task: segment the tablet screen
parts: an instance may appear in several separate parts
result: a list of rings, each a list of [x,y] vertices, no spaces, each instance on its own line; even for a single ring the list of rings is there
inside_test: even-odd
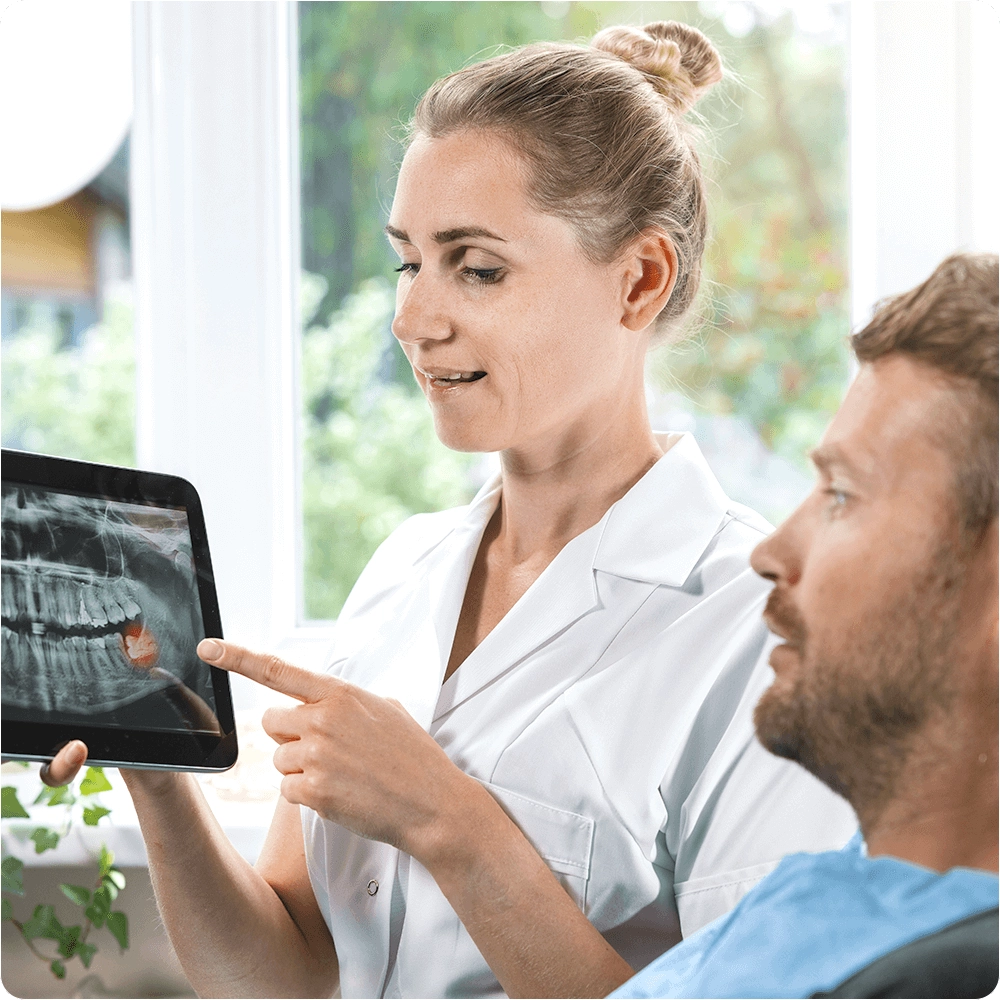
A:
[[[88,496],[4,480],[2,488],[2,713],[4,721],[186,733],[220,733],[212,671],[194,653],[205,633],[188,515],[185,508]]]

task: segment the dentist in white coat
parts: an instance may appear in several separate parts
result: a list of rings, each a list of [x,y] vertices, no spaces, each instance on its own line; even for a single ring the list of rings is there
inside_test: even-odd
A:
[[[675,330],[697,291],[706,224],[701,173],[683,113],[722,74],[717,53],[703,35],[678,23],[605,29],[590,46],[533,45],[464,69],[432,86],[418,108],[386,231],[401,261],[394,330],[428,399],[440,438],[454,449],[500,452],[501,472],[466,508],[410,518],[376,552],[342,610],[330,670],[323,677],[213,639],[198,647],[203,658],[298,697],[300,706],[266,713],[284,796],[256,869],[243,862],[219,829],[189,775],[126,773],[143,829],[163,920],[190,981],[202,995],[329,996],[339,983],[344,997],[602,996],[685,935],[725,912],[790,850],[839,848],[856,827],[848,806],[803,770],[764,752],[753,738],[751,709],[770,680],[768,637],[760,617],[768,588],[748,567],[748,554],[769,528],[756,514],[728,500],[689,435],[654,435],[644,404],[644,358],[650,342]],[[47,770],[49,782],[65,781],[80,765],[85,747],[69,744]]]

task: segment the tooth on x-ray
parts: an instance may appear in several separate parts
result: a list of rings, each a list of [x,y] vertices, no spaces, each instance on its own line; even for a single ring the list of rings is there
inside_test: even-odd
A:
[[[193,650],[204,633],[186,518],[184,512],[4,485],[2,501],[2,677],[4,705],[76,716],[119,710],[171,685],[187,686],[210,704],[215,702],[205,668]]]

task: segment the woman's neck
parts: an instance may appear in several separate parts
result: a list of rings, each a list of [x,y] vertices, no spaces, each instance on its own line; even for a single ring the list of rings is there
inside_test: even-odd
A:
[[[551,559],[567,542],[600,521],[610,506],[627,493],[664,453],[651,430],[644,400],[625,402],[611,418],[601,421],[588,417],[584,426],[575,426],[531,448],[513,449],[501,453],[502,494],[493,544],[503,551],[510,565],[547,556]]]

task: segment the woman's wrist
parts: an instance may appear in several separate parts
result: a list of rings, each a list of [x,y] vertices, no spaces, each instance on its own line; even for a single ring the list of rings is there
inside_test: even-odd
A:
[[[177,772],[137,769],[121,769],[120,773],[128,791],[134,800],[138,797],[158,797],[166,795],[182,787],[191,780],[189,775],[184,772]]]
[[[439,804],[431,821],[412,831],[402,849],[422,864],[439,882],[452,870],[468,870],[469,866],[482,856],[485,844],[497,836],[497,831],[510,824],[509,819],[489,792],[475,779],[456,768],[454,777],[438,796]]]

